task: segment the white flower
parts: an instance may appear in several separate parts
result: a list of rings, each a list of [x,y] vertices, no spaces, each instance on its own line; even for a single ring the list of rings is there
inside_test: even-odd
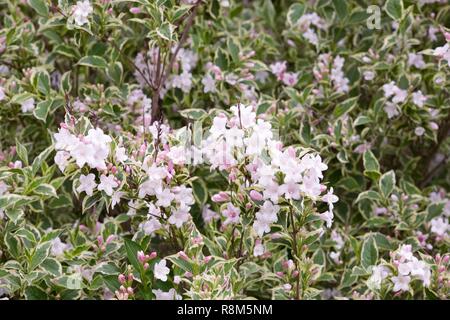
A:
[[[334,216],[333,212],[331,211],[327,211],[319,215],[319,218],[324,221],[325,221],[327,228],[330,228],[332,225],[333,220]]]
[[[390,278],[392,279],[391,280],[394,284],[393,292],[404,291],[408,291],[409,289],[409,284],[411,280],[411,277],[409,276],[394,276]]]
[[[396,104],[389,102],[387,102],[384,108],[384,110],[387,114],[388,118],[390,119],[400,114],[400,113]]]
[[[420,90],[415,92],[412,95],[412,99],[414,104],[421,108],[423,107],[425,102],[426,102],[427,98],[425,95],[424,96]]]
[[[408,65],[410,66],[414,66],[419,69],[421,69],[425,68],[425,63],[421,54],[409,53],[408,56]]]
[[[365,71],[363,74],[365,80],[370,81],[374,79],[376,74],[375,73],[375,72],[368,70],[369,71]]]
[[[80,184],[77,189],[76,189],[78,193],[80,193],[84,191],[88,196],[92,196],[93,192],[93,190],[97,187],[97,183],[95,181],[95,175],[91,173],[87,175],[81,175],[79,179]]]
[[[163,282],[167,281],[167,275],[169,274],[170,270],[170,269],[166,267],[166,260],[164,259],[154,265],[154,274],[155,278],[163,281]]]
[[[115,156],[117,161],[121,163],[122,163],[128,159],[128,156],[126,154],[126,149],[123,147],[118,147],[115,152]]]
[[[280,79],[281,79],[282,74],[287,70],[286,61],[282,61],[284,62],[277,62],[270,65],[271,72],[275,75]]]
[[[397,87],[394,90],[394,95],[392,99],[392,102],[397,103],[395,104],[402,103],[406,100],[407,96],[407,91],[401,89]]]
[[[214,78],[208,73],[202,78],[202,81],[201,81],[204,87],[204,93],[208,93],[209,92],[213,93],[216,92],[216,82]]]
[[[88,23],[88,16],[93,12],[93,8],[90,3],[89,0],[86,0],[82,1],[77,1],[77,4],[74,6],[73,11],[73,17],[75,22],[78,26],[82,26],[87,23]]]
[[[121,198],[127,193],[120,191],[115,191],[112,196],[111,201],[111,206],[112,210],[114,208],[116,204],[120,203]]]
[[[169,223],[174,225],[178,228],[180,228],[184,223],[188,221],[190,216],[189,213],[189,208],[187,207],[183,206],[179,208],[178,208],[172,212],[172,213],[168,220]]]
[[[55,144],[55,149],[59,150],[63,150],[70,151],[79,143],[79,139],[72,134],[68,130],[64,128],[60,128],[58,132],[54,134]]]
[[[140,225],[141,229],[143,230],[146,235],[153,235],[154,232],[159,230],[163,227],[162,226],[158,219],[154,217],[150,217],[149,219]]]
[[[64,251],[66,251],[70,246],[70,245],[63,243],[59,237],[56,238],[52,240],[51,254],[54,256],[59,256],[63,255]]]
[[[381,265],[377,266],[374,266],[372,270],[372,274],[368,281],[374,288],[375,289],[380,289],[382,281],[388,277],[391,273],[390,269],[388,267]]]
[[[177,186],[172,189],[172,191],[175,195],[175,200],[179,202],[181,206],[187,206],[195,204],[195,200],[192,193],[192,189],[187,187],[183,185],[179,186]]]
[[[0,86],[0,101],[4,100],[6,97],[4,90],[4,88]]]
[[[165,189],[160,189],[156,190],[156,194],[157,200],[156,205],[159,206],[168,207],[172,204],[171,203],[175,198],[175,194],[171,192],[172,191],[168,188],[163,188]]]
[[[446,236],[449,229],[449,224],[448,219],[442,217],[438,217],[436,218],[435,218],[430,221],[431,227],[431,232],[439,236]]]
[[[401,245],[401,247],[397,250],[397,254],[399,257],[400,262],[409,261],[413,259],[412,246],[410,245],[408,245],[404,244],[406,245]]]
[[[75,159],[77,166],[81,168],[87,163],[92,165],[95,161],[95,156],[96,150],[94,146],[92,144],[79,141],[78,142],[73,148],[70,152],[70,155]]]
[[[209,205],[205,205],[202,210],[202,216],[205,222],[205,223],[209,223],[213,221],[213,220],[217,220],[219,218],[219,214],[216,212],[210,209],[209,210]]]
[[[449,67],[450,65],[450,44],[448,43],[444,45],[445,46],[435,48],[433,53],[436,57],[437,56],[442,59],[447,60]]]
[[[64,151],[59,151],[55,154],[54,161],[55,163],[62,172],[64,172],[64,171],[67,166],[69,162],[70,155],[68,152]]]
[[[424,128],[419,126],[420,127],[416,127],[414,133],[415,131],[415,135],[420,136],[421,136],[425,133],[425,129]]]
[[[152,291],[155,295],[156,300],[181,300],[181,296],[177,294],[174,288],[172,288],[167,292],[165,292],[160,289],[152,290]]]
[[[240,215],[240,209],[236,207],[231,203],[227,203],[226,210],[225,208],[222,212],[222,214],[226,219],[223,224],[225,226],[229,224],[235,224],[239,223]]]
[[[343,262],[340,260],[340,256],[341,252],[340,251],[334,252],[336,251],[331,251],[329,254],[330,258],[334,261],[333,262],[337,264],[341,264]]]
[[[329,206],[329,210],[332,211],[334,207],[333,203],[336,203],[339,199],[337,196],[333,194],[333,187],[331,187],[329,191],[323,196],[322,197],[322,201],[326,202]]]
[[[260,242],[259,242],[255,244],[253,254],[256,258],[257,257],[263,255],[265,253],[265,249],[264,245]]]
[[[30,98],[21,103],[21,109],[23,113],[29,112],[34,110],[35,106],[35,102],[34,98]]]
[[[257,234],[261,237],[266,233],[270,232],[270,227],[272,223],[276,222],[278,218],[277,214],[280,208],[278,205],[274,205],[269,201],[265,201],[263,205],[260,209],[256,214],[256,218],[253,225],[253,228]]]
[[[100,183],[97,188],[100,191],[104,191],[108,196],[112,196],[114,190],[112,190],[118,186],[118,182],[116,181],[114,176],[110,175],[107,176],[103,174],[100,177]]]
[[[2,195],[6,193],[8,189],[8,185],[5,182],[1,181],[0,182],[0,195]]]
[[[398,265],[398,270],[399,274],[404,276],[409,275],[410,271],[410,266],[409,262],[405,262]]]
[[[397,88],[394,81],[389,82],[391,83],[384,84],[382,88],[383,88],[385,98],[390,98],[395,93],[395,89]]]

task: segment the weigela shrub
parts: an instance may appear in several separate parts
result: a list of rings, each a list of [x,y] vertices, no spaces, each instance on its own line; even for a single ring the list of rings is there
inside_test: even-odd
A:
[[[14,299],[447,299],[449,286],[450,145],[450,29],[450,5],[445,1],[378,0],[365,5],[362,1],[186,0],[148,1],[9,1],[1,3],[0,63],[0,298]]]

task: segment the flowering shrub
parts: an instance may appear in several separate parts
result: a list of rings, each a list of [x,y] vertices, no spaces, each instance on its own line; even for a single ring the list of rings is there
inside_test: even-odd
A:
[[[447,1],[378,0],[369,9],[360,1],[187,0],[135,1],[81,1],[11,0],[1,3],[0,62],[0,297],[11,299],[345,299],[447,299],[449,294],[450,122],[450,7]]]

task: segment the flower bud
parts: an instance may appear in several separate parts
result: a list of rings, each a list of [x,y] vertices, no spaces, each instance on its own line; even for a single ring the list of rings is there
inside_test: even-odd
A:
[[[263,197],[261,193],[255,190],[251,190],[250,192],[250,196],[252,200],[257,201],[262,201],[263,199]]]

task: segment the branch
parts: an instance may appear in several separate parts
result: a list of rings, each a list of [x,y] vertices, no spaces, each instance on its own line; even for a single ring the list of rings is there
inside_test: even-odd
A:
[[[182,46],[188,38],[189,31],[194,21],[197,14],[199,5],[201,4],[201,0],[198,0],[194,6],[193,9],[188,18],[184,29],[181,37],[174,52],[171,57],[169,63],[167,67],[163,66],[163,70],[157,83],[157,87],[153,94],[152,101],[152,108],[151,125],[155,122],[160,120],[162,116],[161,112],[160,95],[160,91],[168,77],[173,68],[178,53]]]

